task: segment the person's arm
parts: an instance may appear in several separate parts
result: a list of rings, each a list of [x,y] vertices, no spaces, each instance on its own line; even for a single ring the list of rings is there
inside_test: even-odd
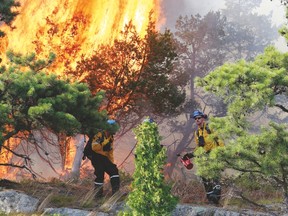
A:
[[[185,159],[189,158],[190,159],[194,157],[194,153],[192,152],[188,153],[187,153],[181,158]]]
[[[95,152],[100,152],[98,151],[102,150],[102,144],[103,134],[100,132],[98,132],[94,138],[92,142],[92,150]]]
[[[103,151],[111,151],[112,150],[113,142],[114,141],[113,136],[109,136],[105,141],[107,141],[103,143]]]
[[[198,130],[198,128],[194,133],[194,141],[196,145],[196,149],[199,145],[199,140],[197,135],[197,131],[199,134]]]
[[[92,145],[91,147],[93,137],[94,136],[90,137],[89,136],[88,142],[87,142],[85,147],[83,151],[83,155],[82,160],[85,160],[87,156],[90,160],[90,158],[92,153]]]

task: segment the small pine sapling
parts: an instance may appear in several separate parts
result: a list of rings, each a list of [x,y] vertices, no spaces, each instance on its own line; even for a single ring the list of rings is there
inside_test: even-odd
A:
[[[150,119],[146,119],[143,123],[133,130],[136,135],[137,143],[135,154],[135,171],[133,175],[132,191],[129,193],[127,204],[129,209],[120,214],[127,215],[170,215],[175,208],[177,203],[177,198],[171,194],[171,187],[165,182],[163,169],[166,159],[166,149],[161,146],[160,141],[157,124]]]

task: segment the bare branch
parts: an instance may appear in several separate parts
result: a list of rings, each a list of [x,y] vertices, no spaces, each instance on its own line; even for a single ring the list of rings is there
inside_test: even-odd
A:
[[[133,152],[133,151],[135,148],[137,144],[137,142],[130,151],[129,153],[119,166],[120,168],[122,166],[131,155]]]
[[[284,105],[279,104],[275,104],[275,106],[279,108],[283,111],[287,113],[288,113],[288,109],[283,106]]]
[[[8,151],[19,157],[24,158],[26,160],[27,160],[31,161],[30,157],[26,155],[16,153],[16,152],[3,145],[2,147],[6,149]]]
[[[22,169],[25,169],[32,175],[33,179],[36,179],[37,177],[35,173],[32,173],[34,172],[30,170],[26,165],[22,165],[10,164],[6,163],[8,164],[4,164],[0,163],[0,166],[7,166],[14,167]]]

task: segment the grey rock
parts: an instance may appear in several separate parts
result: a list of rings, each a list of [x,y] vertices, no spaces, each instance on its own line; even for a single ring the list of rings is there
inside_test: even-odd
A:
[[[18,192],[14,190],[3,190],[5,191],[0,191],[0,211],[4,212],[5,213],[32,213],[36,211],[39,201],[38,199],[34,198],[22,193]]]
[[[244,209],[238,212],[234,210],[225,209],[220,207],[208,206],[197,206],[189,204],[178,204],[175,209],[172,213],[172,216],[267,216],[276,215],[287,216],[284,214],[273,214],[258,212],[253,211]],[[33,213],[37,212],[37,207],[39,204],[39,200],[22,193],[18,192],[14,190],[5,190],[0,192],[0,212],[3,212],[7,214],[12,213]],[[43,216],[57,214],[55,215],[68,216],[112,216],[116,215],[121,211],[127,208],[124,202],[109,202],[102,206],[101,206],[93,211],[88,211],[79,209],[65,208],[45,208],[42,214]]]
[[[95,215],[92,212],[83,210],[67,208],[45,208],[45,209],[42,215],[50,215],[57,214],[63,216],[90,216]],[[105,216],[108,215],[104,213],[102,214],[98,214],[97,212],[97,215],[101,216]]]
[[[185,204],[178,205],[180,204],[178,204],[172,214],[172,216],[270,216],[273,214],[269,214],[260,212],[242,210],[241,212],[233,211],[227,209],[227,210],[222,208],[210,206],[196,206]]]

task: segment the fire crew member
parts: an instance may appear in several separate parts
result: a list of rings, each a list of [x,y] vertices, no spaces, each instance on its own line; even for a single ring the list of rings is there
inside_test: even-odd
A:
[[[213,149],[219,146],[224,146],[224,143],[217,138],[212,139],[214,138],[209,137],[209,134],[211,134],[211,130],[209,129],[208,124],[204,120],[208,117],[204,113],[198,110],[196,110],[191,117],[192,119],[193,117],[196,122],[197,126],[197,130],[195,131],[195,135],[196,149],[200,147],[203,147],[206,152],[207,153],[208,153]],[[221,187],[218,180],[216,179],[207,179],[203,177],[201,177],[205,188],[206,194],[208,201],[215,204],[219,204],[219,201],[221,197]],[[191,158],[194,156],[193,153],[188,153],[183,156],[186,157]]]
[[[112,189],[112,195],[119,190],[120,184],[119,172],[117,167],[114,163],[113,152],[114,131],[107,129],[107,130],[99,132],[94,136],[90,136],[86,146],[85,146],[83,159],[87,157],[90,159],[95,171],[94,172],[95,176],[96,176],[94,184],[95,184],[96,197],[103,197],[103,191],[104,177],[105,171],[110,177],[110,182]],[[116,124],[115,120],[108,120],[107,123],[112,126]]]

